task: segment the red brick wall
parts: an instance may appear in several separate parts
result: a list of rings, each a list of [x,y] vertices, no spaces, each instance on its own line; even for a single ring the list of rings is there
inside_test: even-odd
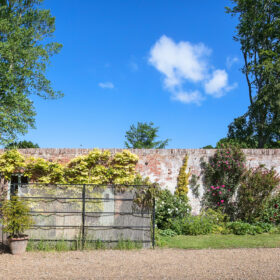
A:
[[[199,175],[201,171],[200,164],[201,160],[207,160],[216,150],[192,149],[168,149],[158,150],[134,149],[136,150],[129,150],[139,156],[139,161],[137,165],[137,170],[144,176],[148,176],[151,180],[159,183],[162,187],[166,187],[173,191],[176,186],[177,177],[184,157],[187,153],[189,157],[188,167],[192,174]],[[41,157],[53,161],[58,161],[62,163],[66,163],[73,158],[80,155],[86,155],[91,149],[26,149],[19,151],[23,154],[30,155],[37,157]],[[247,167],[255,167],[260,164],[264,164],[269,168],[273,166],[280,174],[280,149],[275,149],[271,150],[267,149],[260,149],[256,150],[244,150],[247,158]],[[199,212],[200,205],[200,200],[195,198],[190,191],[189,195],[194,214]],[[122,151],[122,149],[109,149],[113,154]],[[202,186],[199,191],[202,193]],[[0,153],[4,152],[0,149]]]

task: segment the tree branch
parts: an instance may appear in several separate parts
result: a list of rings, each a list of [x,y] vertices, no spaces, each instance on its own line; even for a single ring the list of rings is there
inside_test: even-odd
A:
[[[249,90],[249,94],[250,102],[251,106],[253,104],[252,91],[251,83],[249,79],[248,70],[248,66],[247,57],[245,52],[243,52],[244,59],[245,63],[245,73],[248,86]]]

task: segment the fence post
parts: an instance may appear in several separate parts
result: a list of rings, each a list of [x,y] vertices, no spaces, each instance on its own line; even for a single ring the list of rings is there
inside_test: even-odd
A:
[[[153,231],[152,234],[152,246],[154,250],[155,244],[155,197],[153,197],[153,205],[152,220]]]
[[[85,192],[86,192],[85,188],[86,188],[85,184],[83,184],[82,195],[82,250],[84,249],[85,241]]]

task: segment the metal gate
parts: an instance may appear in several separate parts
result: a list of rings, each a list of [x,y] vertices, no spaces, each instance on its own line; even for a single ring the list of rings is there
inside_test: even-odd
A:
[[[39,184],[12,184],[11,187],[10,195],[16,194],[21,199],[28,201],[31,208],[30,214],[33,218],[35,223],[27,233],[32,241],[51,241],[55,242],[61,240],[69,242],[80,242],[82,250],[87,243],[99,242],[106,243],[110,246],[123,240],[138,243],[145,247],[154,247],[155,237],[155,204],[153,200],[152,207],[146,208],[141,207],[135,203],[135,195],[149,186],[92,185],[90,184],[79,184],[75,185],[69,184],[61,185]]]

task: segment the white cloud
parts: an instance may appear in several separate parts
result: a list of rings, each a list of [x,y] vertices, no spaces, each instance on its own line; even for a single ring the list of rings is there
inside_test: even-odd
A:
[[[215,70],[213,73],[212,78],[208,81],[205,84],[205,92],[210,95],[212,95],[216,97],[219,97],[223,95],[223,90],[227,87],[228,83],[228,75],[225,70]]]
[[[239,62],[239,58],[238,57],[234,57],[228,56],[230,57],[227,57],[226,61],[226,65],[229,70],[234,64]]]
[[[98,84],[99,87],[109,89],[113,89],[114,88],[114,84],[110,82],[103,82],[105,83],[101,82]]]
[[[177,100],[183,103],[189,104],[190,103],[194,103],[198,105],[200,105],[201,101],[204,99],[200,92],[198,91],[192,91],[188,92],[180,91],[178,92],[177,92],[173,95],[172,99]]]
[[[212,78],[205,83],[205,92],[208,94],[213,96],[214,97],[218,98],[222,96],[227,92],[235,88],[237,85],[236,83],[232,85],[228,85],[228,75],[226,71],[225,70],[221,70],[217,69],[219,70],[215,70],[212,75]]]
[[[155,44],[151,49],[150,54],[149,61],[157,70],[163,74],[164,78],[164,85],[167,90],[171,92],[173,99],[185,103],[194,103],[199,104],[204,98],[202,94],[197,90],[193,90],[185,89],[190,83],[199,86],[203,86],[207,94],[210,94],[214,97],[219,97],[224,94],[224,92],[229,91],[230,87],[228,84],[228,77],[225,70],[212,70],[213,67],[208,63],[208,58],[211,53],[211,49],[210,49],[202,43],[194,44],[184,41],[177,43],[167,36],[163,35]],[[210,71],[214,71],[212,75]]]
[[[193,45],[189,42],[180,42],[177,44],[171,39],[164,35],[158,40],[151,50],[150,55],[149,61],[154,67],[165,75],[165,78],[164,82],[166,87],[170,87],[179,86],[184,79],[196,82],[203,80],[207,69],[205,60],[205,56],[207,56],[212,52],[205,45],[201,44]]]

